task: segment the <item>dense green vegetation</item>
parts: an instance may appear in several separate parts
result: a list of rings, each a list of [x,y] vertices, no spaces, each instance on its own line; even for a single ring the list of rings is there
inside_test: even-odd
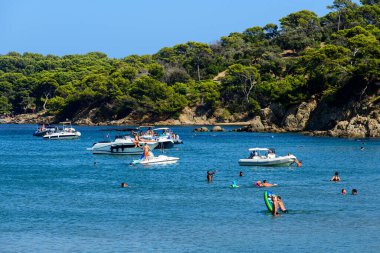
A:
[[[315,13],[305,10],[290,14],[280,19],[280,28],[274,24],[269,24],[263,27],[251,27],[240,33],[236,32],[222,38],[216,43],[211,45],[194,42],[163,48],[154,55],[133,55],[120,59],[111,59],[102,53],[96,52],[83,55],[67,55],[62,57],[29,53],[20,54],[15,52],[0,56],[0,114],[34,112],[43,110],[62,118],[71,118],[75,115],[86,115],[94,108],[98,120],[116,119],[131,115],[137,118],[145,115],[153,119],[176,118],[185,106],[196,107],[199,112],[223,118],[235,113],[247,113],[251,117],[260,109],[272,103],[280,103],[287,106],[305,101],[314,96],[333,104],[344,103],[348,99],[374,93],[379,87],[380,59],[380,0],[362,0],[360,6],[349,0],[336,0],[328,8],[332,11],[323,17],[318,17]],[[218,75],[217,81],[212,79]]]

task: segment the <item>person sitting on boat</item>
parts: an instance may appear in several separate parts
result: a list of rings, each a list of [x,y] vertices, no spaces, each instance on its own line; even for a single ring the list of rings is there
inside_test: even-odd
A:
[[[268,150],[267,157],[270,158],[275,158],[275,155],[273,151],[272,150]]]
[[[141,145],[139,143],[140,139],[138,135],[135,133],[134,136],[135,147],[141,147]]]
[[[252,151],[249,157],[249,159],[251,159],[256,156],[258,156],[258,152],[257,151],[253,151],[253,153]]]
[[[144,152],[144,159],[149,160],[150,154],[150,149],[147,143],[146,142],[143,148]]]
[[[329,180],[332,181],[337,182],[341,181],[340,176],[339,178],[339,173],[337,172],[335,172],[334,176]]]

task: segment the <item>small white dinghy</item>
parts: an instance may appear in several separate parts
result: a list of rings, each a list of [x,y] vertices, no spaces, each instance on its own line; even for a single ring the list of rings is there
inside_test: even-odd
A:
[[[276,156],[275,151],[274,149],[262,148],[250,148],[249,151],[251,152],[249,157],[245,159],[240,159],[239,161],[239,165],[242,166],[288,166],[294,163],[300,168],[301,164],[294,155],[290,154],[289,154],[285,156]]]
[[[138,160],[133,160],[131,164],[133,165],[138,164],[147,165],[152,164],[170,164],[175,163],[180,159],[176,157],[171,157],[164,155],[160,155],[156,157],[151,151],[149,157],[143,157]]]

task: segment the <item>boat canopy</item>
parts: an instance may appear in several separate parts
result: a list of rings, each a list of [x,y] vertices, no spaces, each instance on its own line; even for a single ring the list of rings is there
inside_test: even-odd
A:
[[[154,130],[152,131],[166,130],[171,130],[169,128],[165,127],[161,128],[152,129]]]
[[[271,149],[265,148],[249,148],[249,151],[268,151]]]

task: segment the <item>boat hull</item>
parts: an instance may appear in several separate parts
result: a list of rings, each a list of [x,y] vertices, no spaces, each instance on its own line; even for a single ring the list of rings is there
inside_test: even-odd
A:
[[[157,146],[156,149],[169,149],[174,147],[174,142],[171,140],[167,140],[169,141],[159,141]]]
[[[153,165],[158,164],[171,164],[175,163],[180,159],[176,157],[169,157],[162,155],[161,155],[157,157],[152,157],[147,160],[143,159],[133,161],[132,164]]]
[[[66,134],[48,134],[43,136],[43,139],[54,140],[65,140],[78,139],[80,136],[80,134],[68,134],[64,133]]]
[[[127,144],[119,143],[115,144],[115,143],[110,142],[108,143],[96,143],[92,148],[88,148],[88,150],[92,151],[93,154],[101,154],[122,155],[141,155],[143,152],[142,146],[140,147],[135,147],[134,144]],[[157,148],[155,147],[159,144],[155,142],[156,143],[147,143],[151,150],[152,149]]]
[[[239,165],[242,166],[267,166],[271,167],[276,166],[288,166],[295,162],[296,159],[293,157],[281,157],[276,158],[272,158],[274,159],[269,158],[257,159],[240,159],[239,161]]]
[[[43,131],[35,131],[37,132],[33,133],[33,136],[40,137],[42,137],[46,135],[47,134],[54,132],[54,129],[53,131],[49,130],[45,130]]]
[[[175,139],[173,140],[174,144],[183,144],[183,141],[180,139]]]

